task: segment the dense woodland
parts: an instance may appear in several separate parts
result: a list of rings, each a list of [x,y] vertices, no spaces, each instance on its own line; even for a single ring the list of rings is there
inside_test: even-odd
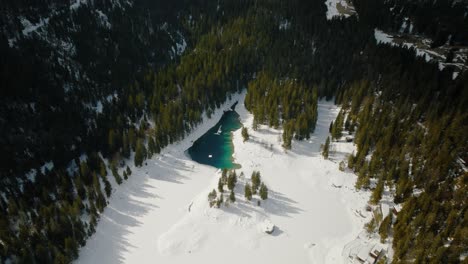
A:
[[[461,254],[465,252],[468,246],[467,233],[467,174],[459,163],[466,161],[468,118],[466,107],[468,103],[468,74],[454,81],[449,76],[442,74],[424,75],[424,69],[429,73],[435,71],[417,59],[406,63],[407,67],[398,77],[385,65],[373,69],[375,74],[370,73],[364,80],[355,81],[337,99],[343,106],[342,116],[346,115],[346,122],[335,120],[348,132],[356,129],[355,140],[358,150],[356,154],[349,157],[348,165],[358,174],[356,188],[369,188],[371,181],[376,182],[371,200],[375,204],[382,196],[383,187],[388,186],[395,190],[395,202],[404,204],[403,210],[399,213],[394,226],[384,233],[392,232],[394,239],[393,246],[395,251],[394,262],[405,262],[413,260],[417,263],[457,263]],[[385,56],[388,62],[401,60],[389,51]],[[395,78],[400,80],[398,85],[391,85]],[[381,225],[389,225],[385,221]],[[366,158],[371,153],[371,159]],[[396,49],[395,53],[402,52]]]
[[[462,170],[457,160],[467,160],[467,135],[468,75],[463,73],[453,81],[450,67],[440,71],[435,63],[427,63],[412,50],[376,44],[373,34],[374,27],[397,27],[401,21],[396,16],[417,16],[417,31],[434,40],[434,45],[452,35],[457,45],[466,41],[466,18],[459,10],[460,3],[441,9],[433,1],[413,3],[411,9],[406,8],[411,1],[393,1],[394,12],[385,11],[389,1],[354,0],[359,15],[326,21],[324,1],[246,1],[194,1],[136,1],[132,5],[110,0],[83,5],[73,10],[55,1],[43,1],[32,6],[22,1],[11,1],[1,9],[0,46],[0,123],[2,154],[0,161],[0,262],[10,260],[16,263],[68,263],[77,257],[79,248],[93,232],[112,192],[113,183],[120,184],[131,175],[130,161],[139,166],[170,143],[180,140],[200,122],[203,113],[211,114],[231,94],[247,87],[246,107],[255,115],[254,129],[260,124],[283,128],[283,147],[291,148],[291,141],[308,138],[315,128],[318,98],[334,99],[344,108],[331,128],[332,140],[344,133],[354,131],[358,150],[347,163],[358,175],[357,188],[368,188],[371,180],[396,188],[396,202],[405,204],[392,229],[394,236],[395,263],[413,261],[420,263],[457,263],[468,248],[467,173]],[[19,15],[35,23],[52,10],[55,14],[43,28],[28,36],[22,36]],[[430,17],[418,15],[425,10],[438,14],[442,23],[434,24]],[[176,53],[174,48],[184,38],[188,46],[184,52]],[[111,27],[104,25],[96,10],[105,11]],[[53,170],[44,169],[43,164],[53,160]],[[415,189],[424,190],[420,196],[412,195]],[[375,188],[375,200],[379,199],[379,188]]]

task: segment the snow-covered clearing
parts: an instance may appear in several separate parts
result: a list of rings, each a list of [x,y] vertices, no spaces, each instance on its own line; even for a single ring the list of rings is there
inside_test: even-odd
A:
[[[352,15],[357,13],[356,12],[350,0],[327,0],[326,2],[327,10],[326,15],[328,20],[330,20],[335,17],[341,17],[339,16],[348,17]]]
[[[357,237],[372,215],[364,210],[370,193],[354,191],[355,174],[339,171],[337,163],[323,159],[320,153],[320,147],[328,135],[329,125],[340,109],[329,102],[320,101],[319,106],[319,117],[316,131],[309,141],[293,142],[293,150],[286,152],[281,148],[281,131],[262,126],[257,132],[249,129],[250,141],[243,142],[240,129],[233,133],[236,162],[243,167],[236,172],[244,172],[245,177],[239,179],[235,189],[237,202],[223,206],[219,209],[208,207],[207,193],[216,187],[220,172],[214,168],[193,162],[184,152],[193,142],[216,123],[222,115],[222,111],[218,109],[212,119],[207,120],[184,140],[165,148],[161,155],[157,155],[141,168],[132,168],[132,176],[116,190],[102,216],[95,233],[81,251],[77,263],[219,263],[343,263],[350,261],[342,249]],[[245,201],[243,194],[244,185],[254,169],[260,171],[262,180],[269,188],[269,198],[257,206],[258,195],[250,202]],[[251,128],[253,116],[245,110],[243,103],[244,93],[236,96],[221,108],[226,109],[235,101],[240,100],[236,109],[244,126]],[[273,224],[277,227],[271,235],[264,232],[264,227]],[[229,193],[225,192],[225,201]]]

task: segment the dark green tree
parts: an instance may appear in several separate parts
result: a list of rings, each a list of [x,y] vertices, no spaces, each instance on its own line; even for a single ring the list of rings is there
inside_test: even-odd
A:
[[[231,190],[229,197],[230,202],[232,202],[232,203],[236,201],[235,194],[233,190]]]
[[[328,159],[329,155],[330,139],[331,138],[327,137],[325,144],[323,147],[323,149],[322,154],[325,159]]]
[[[260,173],[259,171],[253,171],[251,176],[252,188],[252,193],[255,195],[259,187],[261,182],[261,178]]]
[[[218,181],[218,190],[221,194],[222,193],[225,191],[223,190],[224,184],[221,177],[220,177]]]
[[[134,160],[135,164],[135,166],[142,166],[143,162],[143,161],[146,157],[147,153],[146,154],[146,149],[145,147],[142,139],[139,139],[136,147]]]
[[[249,135],[248,130],[246,127],[243,127],[242,130],[242,134],[243,140],[244,142],[248,140],[249,139]]]
[[[264,200],[268,198],[268,189],[264,183],[262,183],[260,187],[259,194],[261,199]]]
[[[251,187],[249,183],[248,183],[245,185],[244,192],[245,197],[249,202],[252,198],[252,191]]]
[[[229,190],[233,190],[237,182],[237,176],[235,171],[233,170],[234,171],[230,171],[227,181],[227,186]]]

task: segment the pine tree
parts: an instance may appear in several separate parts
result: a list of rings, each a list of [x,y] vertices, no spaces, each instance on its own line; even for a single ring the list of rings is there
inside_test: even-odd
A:
[[[251,187],[249,183],[248,182],[245,186],[244,193],[245,193],[245,197],[249,202],[252,198],[252,191]]]
[[[122,183],[122,179],[118,172],[118,170],[115,164],[112,164],[111,166],[111,170],[114,177],[116,181],[119,185]]]
[[[232,202],[232,203],[236,201],[235,194],[233,190],[231,190],[229,197],[230,202]]]
[[[100,166],[100,174],[102,177],[106,177],[107,175],[107,170],[104,162],[101,161]]]
[[[268,189],[264,183],[262,183],[260,187],[260,189],[259,194],[261,199],[264,200],[268,198]]]
[[[231,171],[229,174],[227,181],[227,185],[229,190],[233,190],[237,182],[237,176],[235,171]]]
[[[331,138],[327,137],[325,144],[323,148],[323,150],[322,154],[325,159],[328,159],[329,155],[330,139]]]
[[[216,190],[213,189],[212,192],[211,191],[208,195],[208,199],[210,207],[214,207],[212,206],[216,204],[216,200],[217,196]]]
[[[122,140],[122,154],[125,158],[129,158],[130,156],[130,147],[127,133],[123,133]]]
[[[242,130],[242,134],[243,140],[244,142],[248,140],[249,140],[249,136],[248,129],[245,127],[243,127]]]
[[[219,177],[218,184],[218,191],[221,193],[223,193],[224,190],[223,189],[224,184],[221,177],[220,179]]]
[[[142,166],[143,162],[146,157],[146,149],[145,147],[142,139],[139,139],[136,147],[135,156],[134,158],[135,166]]]
[[[108,141],[109,151],[112,152],[114,151],[117,139],[116,138],[116,134],[114,130],[115,129],[110,129],[108,135]]]
[[[255,194],[256,194],[257,191],[259,186],[260,186],[261,180],[260,172],[256,171],[253,171],[251,176],[252,188],[252,193]]]
[[[259,130],[258,129],[259,123],[258,125],[258,120],[257,115],[254,115],[254,117],[252,125],[252,129],[255,131]]]
[[[108,178],[104,178],[105,190],[106,196],[109,198],[111,194],[112,190],[112,187],[110,183],[107,179]]]
[[[381,242],[384,243],[385,243],[385,241],[388,236],[392,223],[392,215],[391,213],[387,215],[382,222],[379,228],[379,234],[381,238]]]
[[[354,153],[351,153],[348,157],[348,168],[353,169],[354,169],[355,159]]]
[[[339,139],[342,135],[343,126],[344,120],[344,116],[343,111],[340,111],[333,125],[332,130],[332,135],[333,139]]]
[[[151,158],[153,154],[157,153],[156,152],[156,144],[152,136],[150,136],[148,140],[148,157]]]
[[[86,160],[85,160],[80,163],[80,171],[81,175],[83,178],[87,178],[90,170],[89,171],[88,165]]]
[[[370,202],[375,205],[376,204],[381,200],[384,187],[384,184],[382,179],[380,178],[376,187],[373,191],[372,193]]]
[[[283,139],[283,147],[287,150],[291,149],[292,140],[294,133],[294,121],[291,120],[284,124]]]
[[[224,200],[223,194],[221,194],[219,199],[216,200],[216,207],[219,208],[220,208],[221,204],[225,201]]]

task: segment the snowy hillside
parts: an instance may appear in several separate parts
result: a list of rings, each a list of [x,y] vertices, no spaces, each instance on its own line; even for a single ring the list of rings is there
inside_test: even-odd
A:
[[[292,151],[284,152],[279,141],[281,131],[262,127],[256,132],[252,131],[249,141],[243,143],[240,129],[234,133],[235,161],[243,167],[236,172],[244,172],[246,178],[240,178],[235,190],[236,202],[218,209],[208,207],[207,193],[214,188],[221,172],[213,168],[195,163],[188,158],[184,152],[194,140],[214,124],[222,111],[217,111],[216,116],[205,123],[184,141],[170,146],[158,157],[148,161],[148,165],[141,168],[132,168],[136,175],[113,195],[109,205],[104,212],[96,231],[82,251],[77,263],[189,263],[216,263],[221,259],[226,263],[312,263],[345,263],[349,257],[342,255],[343,247],[358,235],[369,217],[364,210],[369,193],[354,191],[355,175],[338,171],[338,164],[323,159],[320,153],[320,146],[328,134],[328,125],[336,116],[339,109],[331,103],[322,101],[319,105],[319,116],[316,132],[309,142],[294,142]],[[269,198],[257,206],[255,197],[250,203],[243,198],[243,185],[253,170],[261,171],[263,180],[270,190]],[[253,117],[240,102],[237,108],[244,126],[251,127]],[[273,223],[276,227],[272,235],[266,234],[263,229],[266,223]],[[232,99],[242,101],[244,93]],[[356,212],[363,212],[364,218]]]

